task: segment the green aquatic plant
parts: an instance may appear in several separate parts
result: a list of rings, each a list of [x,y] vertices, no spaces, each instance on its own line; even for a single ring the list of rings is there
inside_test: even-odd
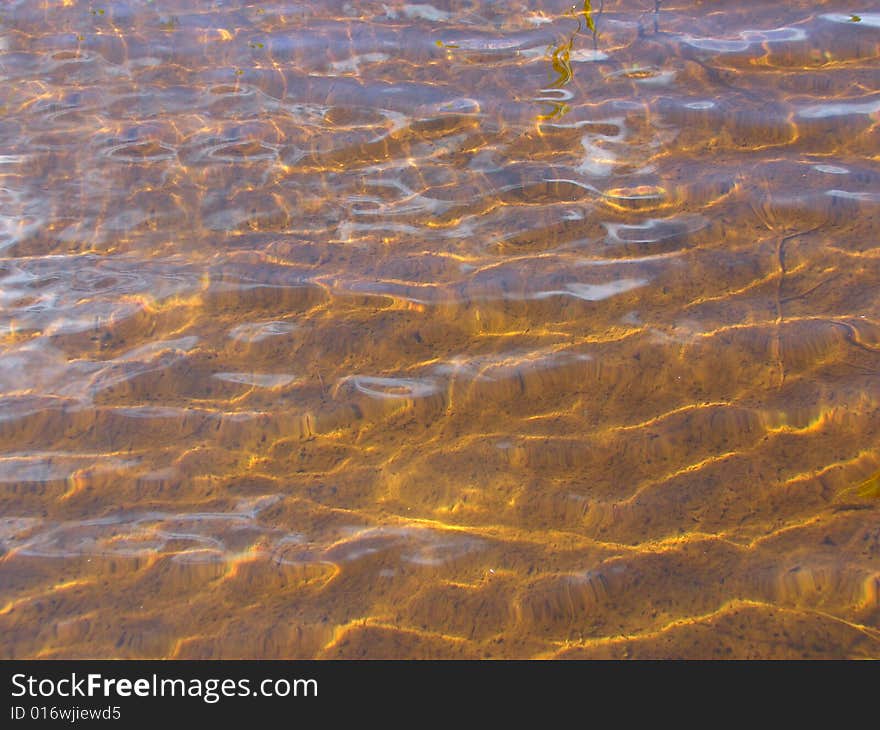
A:
[[[550,88],[561,88],[570,82],[573,77],[573,73],[571,65],[570,57],[574,41],[574,35],[565,43],[563,43],[553,49],[551,59],[551,65],[553,70],[557,75],[556,79],[551,81]]]
[[[582,6],[572,5],[566,15],[577,19],[579,25],[572,33],[556,45],[551,44],[547,49],[550,65],[550,78],[546,90],[560,90],[572,81],[574,75],[571,63],[571,58],[577,36],[587,30],[592,34],[594,49],[597,45],[598,31],[591,0],[583,0]],[[537,120],[544,121],[561,117],[569,111],[570,107],[562,100],[543,98],[538,101],[551,107],[547,113],[537,115]],[[438,39],[434,44],[439,48],[449,50],[459,48],[457,44]],[[602,1],[597,14],[601,15],[603,8]]]
[[[592,11],[591,0],[584,0],[583,9],[578,11],[578,15],[582,16],[589,30],[595,34],[597,32],[595,23],[592,17]]]
[[[571,66],[570,56],[574,40],[574,35],[567,42],[553,48],[551,58],[552,71],[556,73],[556,78],[551,80],[548,89],[560,89],[571,81],[573,74]],[[551,100],[545,99],[543,103],[550,104],[550,111],[544,114],[537,115],[537,120],[545,121],[561,117],[569,111],[570,107],[564,102],[560,100]]]
[[[557,45],[548,47],[548,54],[550,56],[551,76],[548,89],[560,89],[572,81],[574,73],[571,64],[571,57],[576,37],[587,28],[593,35],[594,48],[597,44],[598,33],[594,18],[591,0],[584,0],[582,7],[572,6],[568,14],[578,19],[578,27],[568,38]],[[537,121],[544,121],[561,117],[569,111],[570,107],[562,101],[543,99],[543,103],[549,104],[551,108],[549,112],[537,116]],[[602,9],[600,5],[600,14]]]

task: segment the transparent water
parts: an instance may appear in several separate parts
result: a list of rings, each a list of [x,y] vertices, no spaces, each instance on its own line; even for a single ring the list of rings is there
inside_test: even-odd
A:
[[[0,649],[3,657],[697,657],[880,657],[880,406],[880,167],[880,6],[830,2],[611,2],[572,6],[569,2],[275,2],[21,0],[3,3],[0,19]]]

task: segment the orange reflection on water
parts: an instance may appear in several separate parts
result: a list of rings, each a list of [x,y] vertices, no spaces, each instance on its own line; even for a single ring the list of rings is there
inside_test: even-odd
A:
[[[833,3],[729,3],[661,9],[631,0],[599,6],[542,0],[521,8],[478,2],[261,3],[226,9],[207,2],[9,2],[0,19],[0,561],[0,645],[4,657],[331,657],[809,658],[880,656],[878,481],[880,334],[876,69],[880,15]]]

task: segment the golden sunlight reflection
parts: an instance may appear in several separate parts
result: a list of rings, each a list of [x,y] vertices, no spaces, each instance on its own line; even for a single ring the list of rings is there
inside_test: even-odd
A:
[[[880,13],[834,1],[662,3],[650,0],[495,2],[477,0],[215,3],[184,0],[15,0],[0,12],[0,652],[5,658],[880,658],[880,297],[877,59]]]

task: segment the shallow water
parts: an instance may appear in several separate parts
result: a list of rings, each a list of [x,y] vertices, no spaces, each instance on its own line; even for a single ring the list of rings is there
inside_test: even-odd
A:
[[[0,11],[0,649],[2,657],[520,657],[880,657],[880,165],[880,6],[870,3],[663,2],[624,0],[571,8],[570,2],[292,2],[11,0]]]

